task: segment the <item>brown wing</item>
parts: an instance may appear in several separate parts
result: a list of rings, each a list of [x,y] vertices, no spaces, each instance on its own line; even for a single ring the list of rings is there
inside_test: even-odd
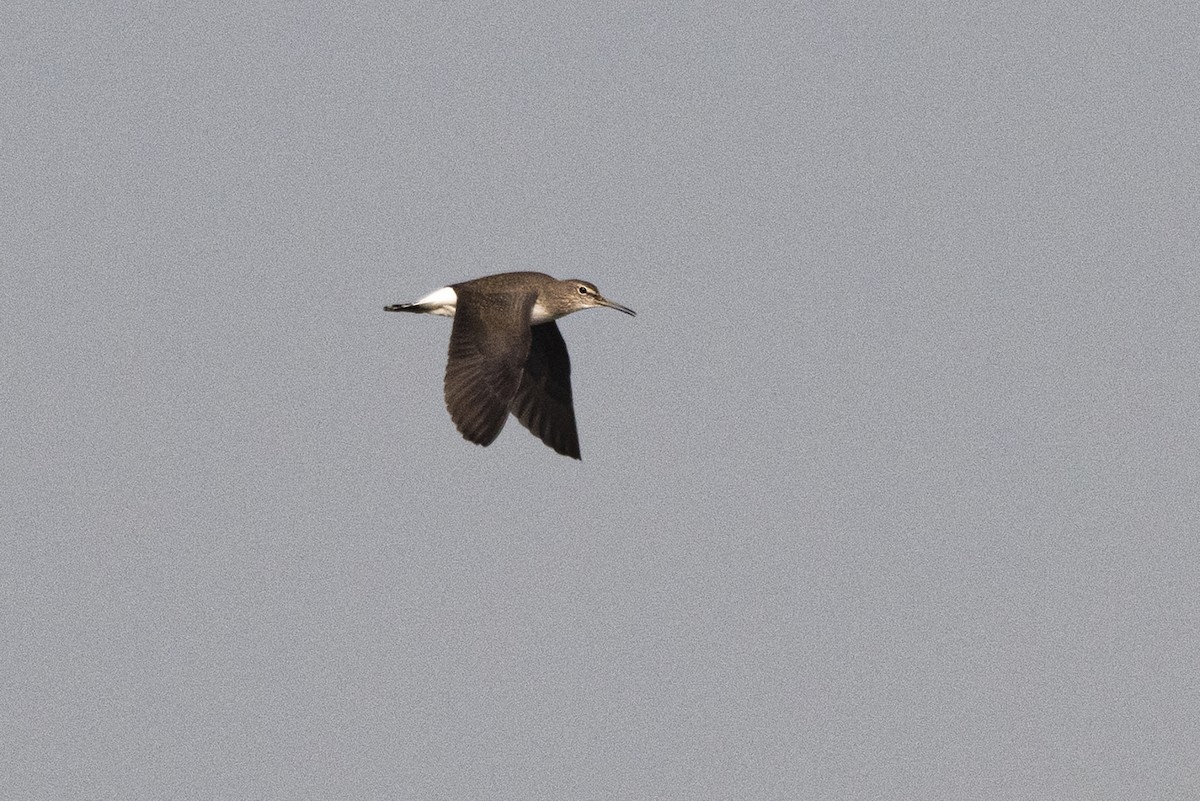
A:
[[[447,409],[458,430],[469,441],[485,446],[494,441],[505,424],[511,403],[518,390],[531,342],[529,321],[537,292],[517,293],[510,292],[488,293],[457,287],[458,300],[451,334],[444,386]]]
[[[519,386],[509,408],[522,424],[558,453],[577,459],[581,459],[570,381],[570,363],[566,345],[556,324],[552,321],[531,327],[531,341]]]

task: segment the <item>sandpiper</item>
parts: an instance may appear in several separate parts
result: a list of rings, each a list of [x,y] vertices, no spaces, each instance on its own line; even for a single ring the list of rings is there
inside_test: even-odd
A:
[[[609,307],[633,316],[635,311],[603,297],[592,283],[576,279],[558,280],[539,272],[510,272],[483,277],[437,289],[414,303],[385,306],[383,310],[430,314],[454,318],[444,385],[446,407],[464,439],[486,447],[500,434],[510,412],[528,429],[556,452],[577,459],[581,459],[572,398],[569,355],[555,320],[583,308]]]

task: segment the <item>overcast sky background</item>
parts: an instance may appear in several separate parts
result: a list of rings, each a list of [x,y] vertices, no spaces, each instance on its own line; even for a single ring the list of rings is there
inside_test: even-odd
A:
[[[0,13],[1,523],[0,794],[7,798],[793,799],[1192,799],[1200,797],[1200,415],[1197,211],[1200,206],[1200,14],[1193,3],[812,4],[266,3],[8,4]],[[555,455],[514,421],[487,450],[461,440],[441,401],[449,322],[381,312],[450,282],[518,268],[588,279],[639,316],[591,310],[559,323],[572,353],[583,462]]]

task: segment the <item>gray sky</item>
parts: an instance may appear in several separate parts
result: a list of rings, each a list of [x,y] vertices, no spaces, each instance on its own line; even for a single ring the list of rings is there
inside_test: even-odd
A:
[[[6,7],[0,14],[2,449],[0,453],[2,797],[17,798],[793,799],[1191,799],[1200,796],[1200,544],[1200,294],[1197,275],[1200,85],[1195,5],[1063,4],[580,4],[155,4]],[[560,323],[571,352],[584,462],[556,456],[514,421],[488,450],[459,438],[440,397],[449,323],[381,312],[450,282],[517,268],[588,279],[640,316],[591,311]]]

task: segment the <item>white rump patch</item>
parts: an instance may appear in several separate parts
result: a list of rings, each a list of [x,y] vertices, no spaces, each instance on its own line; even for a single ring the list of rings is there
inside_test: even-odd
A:
[[[432,292],[419,300],[413,305],[421,307],[424,313],[442,316],[453,317],[456,311],[457,295],[452,287],[447,286]]]

